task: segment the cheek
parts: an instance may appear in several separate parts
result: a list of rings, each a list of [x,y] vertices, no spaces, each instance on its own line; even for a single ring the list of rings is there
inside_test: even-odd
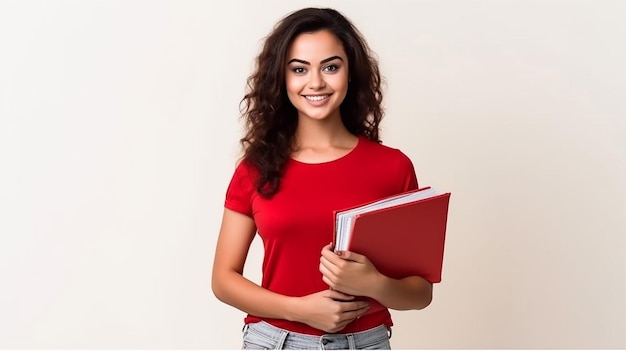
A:
[[[333,86],[335,91],[340,92],[338,91],[346,92],[348,87],[348,77],[344,75],[340,75],[342,76],[335,76],[333,80]]]
[[[289,100],[293,105],[297,104],[300,93],[300,90],[297,83],[292,79],[288,79],[287,78],[285,87],[286,85],[287,96]]]
[[[291,96],[291,94],[298,95],[301,89],[298,79],[296,79],[292,77],[293,78],[287,78],[285,82],[287,91]]]

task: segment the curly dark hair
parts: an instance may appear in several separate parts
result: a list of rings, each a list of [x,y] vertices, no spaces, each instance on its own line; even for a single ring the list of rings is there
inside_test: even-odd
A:
[[[241,140],[243,151],[243,160],[258,169],[259,175],[255,185],[258,192],[265,197],[271,197],[279,190],[280,180],[284,166],[294,149],[294,137],[298,120],[297,111],[288,99],[285,78],[287,52],[295,38],[302,33],[310,33],[326,30],[334,34],[340,41],[347,55],[350,81],[345,99],[340,106],[340,113],[342,121],[349,132],[379,142],[379,125],[383,117],[381,79],[377,60],[362,35],[350,21],[336,10],[327,8],[306,8],[291,13],[278,22],[271,33],[266,37],[262,50],[256,59],[256,68],[254,73],[247,78],[247,93],[241,101],[241,110],[245,123],[245,135]]]

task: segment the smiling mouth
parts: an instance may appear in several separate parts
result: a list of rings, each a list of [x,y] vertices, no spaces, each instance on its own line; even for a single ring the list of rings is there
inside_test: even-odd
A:
[[[330,94],[326,94],[328,95],[303,95],[304,98],[310,101],[314,101],[316,102],[324,100],[330,97]]]

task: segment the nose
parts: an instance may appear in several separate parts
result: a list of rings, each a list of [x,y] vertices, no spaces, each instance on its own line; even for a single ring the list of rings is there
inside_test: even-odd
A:
[[[309,86],[309,88],[316,90],[320,89],[325,87],[325,82],[322,75],[320,71],[313,70],[310,75]]]

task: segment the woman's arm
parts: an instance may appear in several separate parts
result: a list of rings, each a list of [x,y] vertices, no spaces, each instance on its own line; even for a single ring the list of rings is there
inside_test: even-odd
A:
[[[420,276],[413,276],[401,279],[394,279],[381,274],[365,256],[348,251],[338,254],[331,251],[331,244],[323,248],[320,260],[320,271],[323,276],[323,280],[332,288],[350,295],[371,297],[387,307],[396,310],[424,309],[432,302],[432,284]]]
[[[335,291],[328,290],[302,297],[290,297],[272,292],[254,283],[243,276],[244,265],[248,254],[249,249],[256,232],[256,227],[252,218],[225,208],[216,248],[212,276],[212,288],[215,295],[219,300],[252,315],[260,317],[282,319],[301,322],[325,331],[335,331],[343,329],[347,324],[365,312],[368,306],[364,301],[352,301],[354,297]]]

